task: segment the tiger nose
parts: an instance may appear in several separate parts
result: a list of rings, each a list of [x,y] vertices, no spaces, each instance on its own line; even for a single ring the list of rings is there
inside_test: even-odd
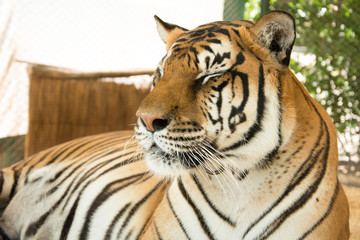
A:
[[[137,113],[136,116],[140,118],[143,124],[147,127],[148,131],[152,132],[159,131],[165,128],[169,124],[169,120],[165,119],[162,117],[154,115],[146,115],[139,113]]]

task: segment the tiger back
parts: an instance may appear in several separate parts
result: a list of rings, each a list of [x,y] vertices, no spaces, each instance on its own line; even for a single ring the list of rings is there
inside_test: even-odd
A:
[[[244,239],[349,239],[348,220],[349,216],[347,199],[337,177],[337,163],[338,159],[336,130],[328,114],[308,93],[288,67],[295,38],[295,22],[290,15],[281,11],[273,11],[263,16],[255,23],[247,21],[215,22],[203,25],[190,31],[155,17],[160,37],[165,42],[167,53],[160,62],[154,75],[152,90],[142,102],[137,112],[138,120],[135,129],[135,140],[131,135],[118,132],[81,138],[52,148],[3,170],[1,174],[2,185],[0,199],[5,209],[0,222],[0,235],[5,239]]]

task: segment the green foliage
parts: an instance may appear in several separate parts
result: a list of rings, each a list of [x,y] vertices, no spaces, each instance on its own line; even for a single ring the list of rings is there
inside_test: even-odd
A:
[[[334,121],[337,128],[340,133],[349,132],[352,134],[360,134],[360,102],[360,59],[359,55],[360,45],[360,0],[299,0],[295,2],[286,0],[277,0],[272,6],[273,9],[282,9],[290,13],[295,17],[297,26],[297,39],[295,44],[298,46],[305,46],[308,53],[315,55],[315,61],[304,66],[293,60],[290,67],[296,72],[300,72],[306,79],[304,84],[308,90],[315,98],[319,102],[327,109]]]
[[[249,20],[257,21],[260,18],[261,14],[261,0],[245,0],[245,6],[244,19]],[[270,6],[274,4],[277,1],[275,0],[268,0]]]
[[[244,19],[249,20],[251,20],[256,21],[260,16],[260,0],[247,0],[245,4],[245,8]]]

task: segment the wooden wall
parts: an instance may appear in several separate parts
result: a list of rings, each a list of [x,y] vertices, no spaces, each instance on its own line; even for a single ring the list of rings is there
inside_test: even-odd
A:
[[[133,129],[136,120],[135,113],[139,104],[149,91],[148,87],[137,89],[134,85],[122,84],[118,84],[112,81],[103,81],[104,78],[108,78],[125,77],[131,75],[149,74],[152,72],[106,73],[82,73],[40,65],[30,65],[28,70],[30,78],[29,103],[29,124],[28,133],[26,137],[26,147],[25,155],[29,156],[39,151],[55,145],[78,137],[116,130],[126,130]]]

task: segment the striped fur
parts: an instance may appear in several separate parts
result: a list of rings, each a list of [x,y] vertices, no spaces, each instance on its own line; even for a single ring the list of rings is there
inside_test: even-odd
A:
[[[336,130],[326,111],[310,97],[307,91],[288,68],[290,54],[295,38],[294,19],[284,12],[275,11],[265,15],[255,23],[244,21],[208,23],[190,31],[156,18],[160,37],[167,45],[167,52],[155,72],[152,90],[140,105],[137,114],[139,118],[133,137],[131,133],[115,132],[82,138],[51,148],[1,171],[1,199],[4,210],[0,223],[0,235],[4,239],[224,239],[259,239],[348,239],[348,204],[336,174],[337,162]]]
[[[3,215],[2,226],[9,234],[10,239],[117,239],[131,236],[136,239],[142,231],[159,201],[163,196],[170,183],[166,180],[154,177],[144,165],[137,144],[133,141],[129,141],[130,134],[114,133],[106,134],[83,138],[66,143],[38,154],[10,168],[2,170],[4,179],[1,199],[12,198]],[[136,221],[136,225],[128,224],[132,221]]]

